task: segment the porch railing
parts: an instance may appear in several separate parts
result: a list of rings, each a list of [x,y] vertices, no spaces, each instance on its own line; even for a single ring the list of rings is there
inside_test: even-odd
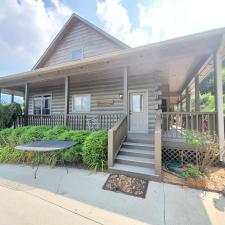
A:
[[[122,113],[87,113],[85,114],[68,114],[67,117],[67,124],[68,128],[75,130],[93,130],[106,129],[108,130],[112,128],[115,124],[123,115]],[[63,125],[65,119],[64,114],[55,114],[51,115],[30,115],[26,118],[23,116],[18,116],[15,125],[17,127],[21,127],[25,125],[35,125],[33,126],[46,125],[52,127],[58,125]]]
[[[127,135],[127,123],[128,125],[127,119],[127,115],[124,115],[114,126],[113,128],[108,131],[108,167],[112,167],[114,163],[115,158],[119,151],[121,146]]]
[[[162,155],[161,144],[161,114],[162,113],[158,112],[156,114],[155,126],[154,141],[155,150],[154,148],[155,152],[154,150],[155,158],[155,167],[156,173],[160,175],[161,173],[161,159]]]
[[[207,132],[213,135],[216,131],[216,112],[164,112],[160,115],[162,115],[162,136],[168,138],[183,138],[183,131],[186,130],[195,130],[201,132]]]

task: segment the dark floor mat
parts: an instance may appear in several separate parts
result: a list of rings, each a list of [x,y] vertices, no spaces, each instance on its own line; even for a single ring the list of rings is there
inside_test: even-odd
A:
[[[131,177],[123,175],[120,175],[110,174],[106,182],[103,187],[104,190],[109,190],[111,191],[123,193],[137,197],[145,198],[146,193],[148,185],[148,182],[149,181],[138,178]]]

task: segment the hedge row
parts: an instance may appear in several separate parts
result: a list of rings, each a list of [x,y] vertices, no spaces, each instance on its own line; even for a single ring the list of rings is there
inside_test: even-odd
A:
[[[0,131],[0,162],[5,163],[22,163],[35,164],[35,154],[32,152],[21,152],[14,149],[16,145],[38,140],[56,140],[75,141],[79,142],[79,145],[70,148],[62,152],[58,152],[40,153],[40,163],[55,166],[58,161],[63,158],[66,161],[74,164],[81,163],[87,164],[90,167],[96,169],[104,169],[107,164],[107,131],[96,131],[92,132],[83,130],[79,131],[70,130],[62,126],[57,126],[53,128],[50,128],[46,126],[29,126],[13,129],[9,128]]]

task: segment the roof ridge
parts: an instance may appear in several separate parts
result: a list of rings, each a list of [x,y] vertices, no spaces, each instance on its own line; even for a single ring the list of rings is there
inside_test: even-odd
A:
[[[53,49],[57,42],[58,41],[60,41],[64,34],[64,33],[69,27],[74,20],[75,19],[79,20],[99,33],[103,35],[107,38],[109,39],[116,44],[125,49],[130,47],[121,41],[103,30],[75,13],[72,13],[72,14],[51,42],[47,48],[36,63],[33,67],[32,70],[39,68],[40,65],[47,56],[48,53]]]

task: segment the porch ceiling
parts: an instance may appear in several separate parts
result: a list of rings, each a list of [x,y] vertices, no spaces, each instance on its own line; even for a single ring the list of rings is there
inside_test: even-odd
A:
[[[184,37],[162,42],[129,49],[119,51],[94,57],[88,58],[81,60],[47,67],[26,72],[3,77],[0,77],[0,87],[22,91],[26,82],[33,84],[45,85],[50,83],[46,81],[51,81],[51,85],[58,82],[63,83],[63,77],[68,76],[75,80],[84,79],[82,80],[93,78],[100,76],[101,73],[110,76],[122,75],[122,68],[126,66],[128,67],[128,75],[150,74],[154,74],[161,77],[162,84],[168,87],[168,92],[176,94],[181,92],[186,84],[193,76],[197,74],[200,69],[209,56],[216,50],[221,40],[221,36],[225,32],[224,28]]]

